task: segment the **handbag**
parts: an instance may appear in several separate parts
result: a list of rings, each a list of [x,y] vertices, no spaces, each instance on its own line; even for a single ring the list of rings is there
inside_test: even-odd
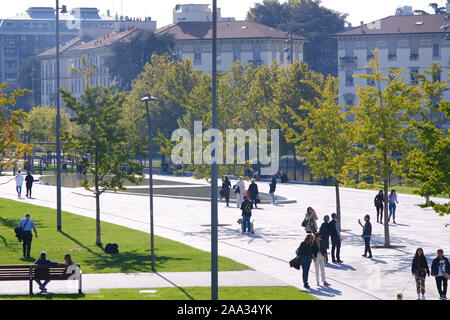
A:
[[[235,194],[240,193],[240,189],[239,186],[236,185],[233,187],[234,191]]]
[[[308,220],[305,218],[302,223],[301,225],[302,227],[306,227],[308,223]]]
[[[24,229],[27,224],[29,220],[29,218],[24,225],[23,227],[19,226],[16,226],[14,230],[17,238],[20,243],[23,239],[24,231]]]
[[[301,261],[301,257],[298,256],[296,257],[289,262],[290,267],[296,269],[296,270],[300,270],[302,264]]]

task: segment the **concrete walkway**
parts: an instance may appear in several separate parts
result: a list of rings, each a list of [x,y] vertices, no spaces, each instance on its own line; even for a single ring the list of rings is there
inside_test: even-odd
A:
[[[210,272],[168,272],[164,273],[134,273],[126,274],[122,273],[106,274],[83,274],[83,293],[92,293],[97,292],[101,289],[150,289],[170,287],[182,288],[189,287],[210,287]],[[219,272],[219,285],[229,287],[265,287],[288,286],[290,285],[274,278],[255,271],[238,271],[234,272]],[[11,295],[15,294],[20,295],[28,294],[28,281],[15,282],[2,282],[0,288],[0,295],[4,294]],[[76,293],[78,289],[78,281],[75,280],[71,281],[53,281],[47,287],[48,291],[52,293]],[[36,284],[34,284],[34,293],[39,292]]]
[[[310,283],[312,289],[308,291],[322,299],[395,299],[397,292],[404,290],[405,299],[416,299],[415,284],[410,275],[410,266],[412,258],[417,247],[423,248],[430,262],[438,248],[443,248],[448,254],[450,250],[450,229],[443,225],[450,222],[450,217],[439,217],[430,209],[422,209],[416,205],[423,202],[419,196],[399,194],[399,205],[397,211],[397,225],[391,225],[392,244],[404,247],[395,249],[374,249],[374,259],[368,260],[361,257],[364,246],[360,235],[362,231],[356,220],[367,214],[372,215],[373,231],[373,244],[383,245],[383,226],[376,223],[373,201],[376,192],[365,190],[341,189],[342,215],[342,228],[346,230],[343,234],[343,245],[341,257],[345,263],[341,265],[329,265],[326,270],[328,279],[333,288],[327,289],[315,286],[315,275],[312,269]],[[223,204],[219,205],[219,223],[232,226],[219,228],[219,254],[249,266],[261,273],[289,284],[302,288],[300,272],[289,268],[287,262],[293,258],[295,250],[306,235],[300,225],[308,206],[315,208],[320,218],[335,211],[334,188],[330,187],[302,185],[279,185],[276,192],[290,199],[295,199],[299,203],[275,206],[266,204],[254,212],[256,234],[252,236],[241,236],[237,222],[241,212],[236,208],[226,208]],[[208,202],[161,198],[155,198],[155,231],[157,235],[181,242],[206,251],[210,251],[210,228],[205,225],[210,224],[210,207]],[[102,220],[149,233],[148,201],[146,197],[121,194],[103,194],[102,199]],[[94,217],[95,201],[88,192],[81,188],[74,189],[62,188],[63,210],[85,216]],[[24,199],[20,200],[47,207],[55,208],[56,189],[50,186],[36,185],[33,194],[37,199]],[[13,182],[6,185],[0,185],[0,197],[17,199]],[[437,294],[433,278],[429,278],[426,283],[428,299],[437,299]],[[191,178],[157,177],[157,178],[190,183],[202,183]],[[262,182],[258,186],[261,192],[268,192],[268,183]],[[0,177],[0,183],[7,181],[9,177]],[[24,213],[18,212],[18,219]]]

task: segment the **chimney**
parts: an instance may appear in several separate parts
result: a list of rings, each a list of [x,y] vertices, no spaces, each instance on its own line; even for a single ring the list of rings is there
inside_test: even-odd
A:
[[[365,33],[364,26],[364,21],[360,21],[360,29],[362,33]]]
[[[111,11],[109,10],[107,10],[107,16],[110,17],[111,17]]]

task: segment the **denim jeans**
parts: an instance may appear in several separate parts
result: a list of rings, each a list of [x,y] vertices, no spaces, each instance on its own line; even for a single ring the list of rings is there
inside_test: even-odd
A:
[[[21,196],[22,188],[22,186],[16,186],[16,190],[19,197]]]
[[[390,220],[392,216],[393,218],[394,222],[395,221],[395,217],[396,205],[395,203],[389,203],[389,218]]]
[[[276,204],[277,202],[277,200],[274,194],[275,193],[270,193],[270,195],[272,199],[272,204]]]
[[[302,277],[304,285],[308,284],[308,279],[310,268],[312,261],[312,257],[310,256],[303,256],[303,261],[302,268],[303,272],[302,273]]]
[[[250,217],[251,219],[250,215],[243,215],[243,232],[246,232],[246,230],[248,230],[247,232],[251,232],[251,226]]]
[[[44,280],[43,283],[39,280],[35,280],[35,282],[39,285],[39,289],[41,290],[45,289],[47,285],[50,281],[51,280]]]

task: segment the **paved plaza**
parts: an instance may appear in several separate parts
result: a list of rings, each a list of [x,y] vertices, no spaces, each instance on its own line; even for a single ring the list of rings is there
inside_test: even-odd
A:
[[[424,201],[419,196],[399,194],[399,203],[397,211],[397,225],[391,225],[391,241],[393,245],[402,247],[394,249],[373,249],[374,260],[361,258],[364,246],[361,236],[362,229],[356,222],[367,214],[371,214],[373,229],[372,245],[383,245],[383,225],[377,224],[373,202],[376,192],[367,190],[341,189],[343,242],[341,253],[342,265],[328,265],[326,272],[331,288],[316,287],[314,269],[310,276],[310,293],[322,299],[359,299],[363,300],[396,299],[396,292],[404,290],[405,299],[416,299],[415,284],[410,272],[412,258],[417,248],[422,246],[430,263],[438,247],[450,254],[450,229],[444,226],[450,222],[450,217],[439,217],[430,209],[422,209],[416,205]],[[302,289],[301,272],[289,268],[288,261],[294,257],[296,249],[305,236],[305,232],[301,225],[307,207],[312,206],[319,215],[319,226],[324,215],[335,211],[335,189],[331,187],[291,184],[277,184],[277,193],[298,203],[275,205],[263,205],[259,210],[252,210],[256,235],[242,235],[237,221],[241,211],[234,207],[226,208],[224,203],[219,203],[219,223],[224,226],[219,228],[219,254],[249,266],[257,272],[244,284],[250,286],[265,285],[292,285]],[[178,241],[199,249],[210,251],[210,207],[209,202],[157,197],[155,201],[155,233],[159,236]],[[149,233],[148,196],[106,193],[102,197],[102,220]],[[63,210],[85,216],[95,218],[95,199],[82,188],[62,188]],[[56,199],[55,187],[36,184],[33,193],[34,199],[19,200],[55,209]],[[16,200],[15,184],[0,185],[0,197]],[[99,276],[85,275],[85,286],[90,289],[103,288]],[[438,299],[434,279],[427,277],[427,299]],[[156,177],[160,179],[191,183],[195,179],[182,177]],[[142,288],[152,287],[151,275],[146,275],[148,281],[140,281]],[[173,281],[177,286],[190,285],[180,277],[175,277]],[[259,192],[268,192],[268,182],[259,182]],[[12,177],[0,177],[0,184],[8,181]],[[205,285],[209,285],[207,273],[203,277]],[[24,213],[18,211],[18,220]],[[96,285],[90,284],[90,278]],[[442,202],[449,200],[435,199]],[[196,183],[207,183],[195,180]]]

